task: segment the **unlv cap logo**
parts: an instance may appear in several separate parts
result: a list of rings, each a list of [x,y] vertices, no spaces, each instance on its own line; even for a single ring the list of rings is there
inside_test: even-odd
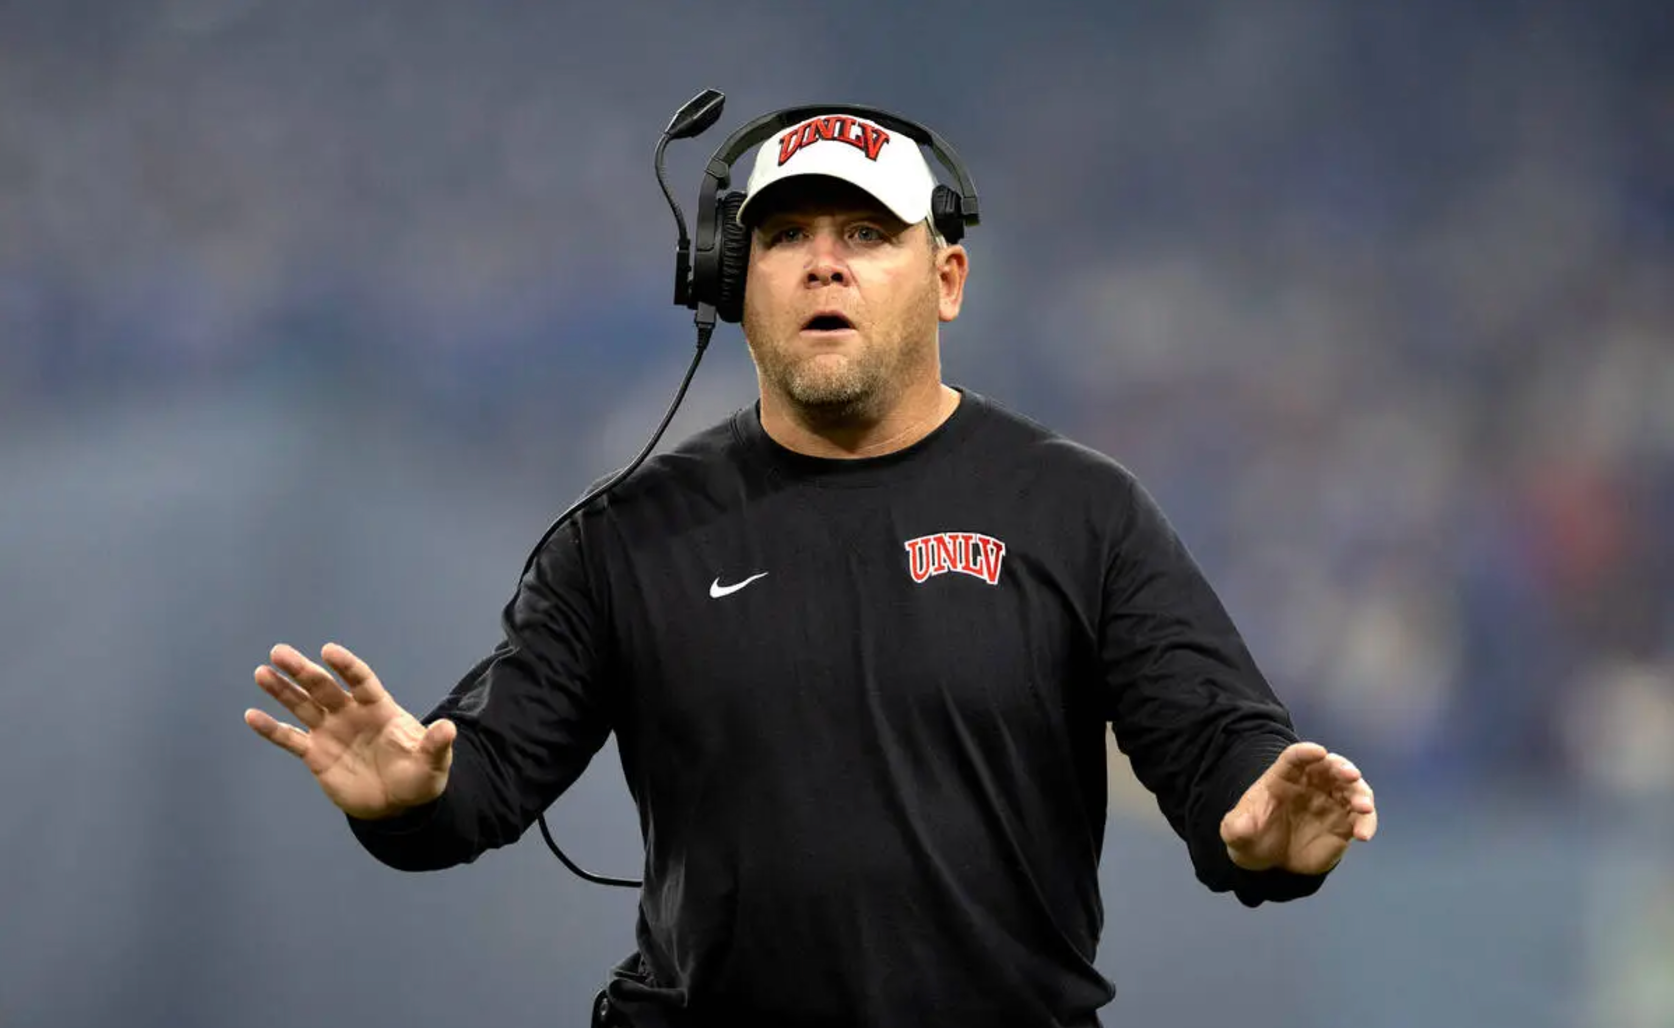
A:
[[[904,545],[909,557],[909,570],[914,583],[923,583],[932,577],[951,571],[967,574],[981,579],[991,585],[997,585],[1006,548],[1005,542],[982,534],[959,532],[944,532],[909,540]]]
[[[801,148],[823,140],[847,143],[862,151],[869,160],[876,161],[883,147],[891,138],[884,129],[873,124],[859,120],[851,116],[825,116],[811,119],[793,128],[780,137],[779,166],[783,166]]]

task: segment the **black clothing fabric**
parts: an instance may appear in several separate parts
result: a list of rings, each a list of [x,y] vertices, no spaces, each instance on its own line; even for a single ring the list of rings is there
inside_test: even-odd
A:
[[[1122,465],[967,390],[953,415],[917,445],[876,459],[834,460],[797,455],[770,440],[753,406],[657,457],[555,534],[503,612],[504,638],[424,720],[451,717],[459,729],[448,787],[440,800],[386,821],[349,823],[366,850],[395,869],[448,868],[515,841],[579,775],[613,730],[646,843],[637,948],[611,982],[611,998],[639,1024],[763,1023],[872,1026],[1092,1025],[1114,989],[1093,965],[1104,914],[1096,875],[1107,817],[1106,725],[1186,847],[1200,881],[1249,905],[1310,895],[1324,877],[1244,872],[1229,861],[1218,836],[1221,816],[1297,734],[1216,596],[1154,500]]]

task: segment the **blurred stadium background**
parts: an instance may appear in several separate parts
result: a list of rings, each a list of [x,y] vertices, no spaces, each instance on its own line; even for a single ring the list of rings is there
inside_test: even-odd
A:
[[[670,174],[690,215],[704,161],[726,132],[766,109],[825,99],[878,104],[936,126],[969,161],[984,202],[966,314],[943,334],[949,376],[1121,458],[1157,493],[1215,582],[1304,733],[1355,757],[1379,792],[1384,826],[1312,901],[1251,912],[1196,885],[1182,849],[1119,762],[1105,865],[1105,967],[1120,989],[1107,1025],[1652,1027],[1674,1025],[1674,16],[1663,2],[1504,2],[918,5],[429,3],[224,0],[0,2],[0,678],[6,741],[0,749],[0,1024],[24,1026],[581,1025],[588,997],[631,943],[633,894],[584,885],[554,862],[535,834],[464,869],[412,877],[373,864],[300,769],[247,731],[239,711],[263,700],[248,676],[274,641],[354,646],[410,708],[427,709],[489,645],[527,548],[558,508],[639,448],[690,355],[690,315],[670,305],[673,225],[650,171],[655,137],[678,104],[709,85],[730,96],[721,126],[670,151]],[[598,871],[636,874],[634,819],[610,748],[549,819],[570,852]],[[722,327],[669,440],[751,402],[755,381],[736,328]]]

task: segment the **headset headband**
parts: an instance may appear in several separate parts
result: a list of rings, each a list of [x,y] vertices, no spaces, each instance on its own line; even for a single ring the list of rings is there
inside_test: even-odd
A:
[[[954,148],[934,130],[879,108],[855,104],[813,104],[787,108],[758,117],[734,132],[714,151],[705,171],[699,202],[693,264],[705,269],[714,267],[720,234],[717,209],[719,192],[730,185],[732,166],[753,146],[770,138],[776,133],[814,116],[826,114],[848,114],[866,118],[929,147],[940,163],[953,174],[958,183],[959,204],[957,211],[964,225],[976,225],[981,221],[976,188]],[[689,295],[685,305],[695,307],[699,301],[695,295]]]

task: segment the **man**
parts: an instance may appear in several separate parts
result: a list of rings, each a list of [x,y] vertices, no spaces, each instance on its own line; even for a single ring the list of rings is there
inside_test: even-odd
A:
[[[1106,725],[1185,843],[1200,880],[1251,905],[1311,895],[1352,842],[1376,832],[1373,793],[1350,762],[1298,737],[1214,594],[1152,499],[1118,463],[941,379],[937,328],[960,312],[969,257],[932,232],[930,170],[910,140],[867,149],[823,137],[785,155],[770,141],[760,149],[738,220],[752,231],[742,328],[758,371],[759,402],[653,460],[555,534],[504,611],[505,638],[422,722],[400,708],[364,661],[331,643],[317,664],[279,645],[255,678],[307,731],[248,710],[251,728],[301,758],[370,853],[399,870],[446,868],[513,841],[577,778],[612,730],[639,814],[646,850],[635,954],[619,968],[608,990],[625,1024],[970,1025],[1094,1025],[1114,990],[1092,965],[1103,918],[1096,873],[1106,816]]]

